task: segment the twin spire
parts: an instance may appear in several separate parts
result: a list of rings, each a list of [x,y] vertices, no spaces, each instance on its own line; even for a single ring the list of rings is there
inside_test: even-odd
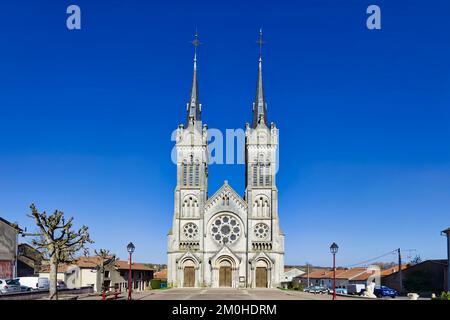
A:
[[[262,45],[264,44],[262,30],[260,29],[258,42],[259,49],[258,74],[255,99],[253,103],[253,109],[252,128],[256,128],[258,124],[262,123],[268,126],[267,115],[267,105],[264,94],[262,72]],[[194,45],[193,73],[193,77],[190,98],[189,102],[187,105],[187,126],[193,125],[199,127],[201,130],[201,105],[199,101],[199,92],[197,78],[197,48],[201,43],[198,38],[198,34],[196,31],[194,40],[190,42]]]
[[[196,31],[195,38],[191,43],[194,45],[193,74],[191,91],[190,100],[187,106],[187,126],[191,125],[191,124],[199,126],[201,129],[201,105],[199,101],[199,94],[197,78],[197,47],[201,44],[198,38],[198,34]]]

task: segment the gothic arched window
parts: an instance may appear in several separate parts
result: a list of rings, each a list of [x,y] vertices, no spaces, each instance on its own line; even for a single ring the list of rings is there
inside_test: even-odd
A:
[[[263,186],[264,180],[264,163],[260,161],[258,164],[259,168],[259,177],[258,182],[259,186]]]
[[[187,163],[185,159],[182,164],[182,182],[183,186],[187,186]]]
[[[191,163],[193,162],[189,163],[188,168],[189,166],[189,171],[188,182],[189,186],[193,186],[193,163]]]
[[[258,168],[257,159],[255,159],[253,164],[252,165],[252,184],[253,186],[257,186],[258,184]]]
[[[271,174],[270,161],[268,160],[266,160],[265,167],[265,184],[266,186],[270,186],[271,184]]]
[[[270,217],[270,208],[269,199],[267,196],[263,195],[258,195],[255,199],[253,207],[254,213],[253,211],[253,216],[256,217],[263,217],[265,218]]]
[[[183,200],[182,207],[182,214],[181,212],[182,217],[194,217],[198,216],[199,212],[199,208],[198,201],[196,197],[192,195],[188,195],[190,196],[186,196]]]
[[[200,165],[198,160],[196,160],[195,165],[195,186],[199,186],[200,182],[199,179],[200,181]]]

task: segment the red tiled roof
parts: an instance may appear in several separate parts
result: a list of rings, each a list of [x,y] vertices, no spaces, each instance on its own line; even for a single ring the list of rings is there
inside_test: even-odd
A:
[[[349,280],[353,279],[359,275],[366,272],[366,268],[351,268],[353,269],[343,270],[339,270],[342,272],[337,272],[336,277],[338,279],[345,279]]]
[[[57,269],[57,273],[63,273],[67,271],[70,266],[69,264],[59,264]],[[50,271],[50,264],[46,264],[48,263],[41,265],[39,272],[44,273],[49,273]]]
[[[359,281],[365,281],[371,276],[375,274],[375,270],[364,270],[366,271],[360,274],[355,277],[354,277],[350,280]]]
[[[167,269],[164,269],[160,271],[154,273],[154,279],[159,279],[163,280],[167,279]]]
[[[309,273],[309,278],[316,279],[330,278],[332,275],[332,271],[325,269],[321,269],[317,270],[314,270],[310,272]],[[308,274],[306,273],[300,276],[302,278],[308,278]]]
[[[93,256],[91,257],[83,257],[77,258],[74,262],[78,267],[83,268],[96,268],[99,264],[100,266],[101,258],[97,256]]]
[[[70,266],[71,267],[77,266],[81,268],[90,268],[95,269],[99,264],[100,266],[101,258],[97,256],[86,257],[84,256],[82,257],[77,258],[71,263],[63,263],[59,264],[58,269],[58,273],[61,272],[66,272]],[[45,273],[50,271],[50,267],[49,263],[45,263],[41,268],[40,272],[44,272]]]
[[[394,267],[389,268],[381,271],[381,276],[384,277],[382,276],[387,276],[393,273],[398,272],[399,268],[398,266],[394,266]],[[406,265],[402,265],[402,270],[406,269],[409,266],[405,264]]]
[[[353,268],[351,269],[336,269],[336,278],[339,279],[352,279],[366,270],[365,268]],[[333,270],[322,269],[320,270],[315,270],[309,273],[309,278],[312,279],[329,279],[333,278]],[[299,277],[304,278],[308,278],[308,274],[304,274]]]
[[[149,271],[153,271],[153,268],[152,268],[145,264],[141,263],[137,263],[133,262],[132,265],[131,269],[134,270]],[[115,267],[120,270],[127,270],[129,269],[129,265],[128,261],[122,261],[118,260],[115,264]]]

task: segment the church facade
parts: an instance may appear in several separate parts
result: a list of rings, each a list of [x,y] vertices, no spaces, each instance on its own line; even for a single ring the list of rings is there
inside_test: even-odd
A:
[[[243,197],[233,190],[227,181],[209,198],[208,193],[208,141],[206,124],[202,124],[197,77],[197,54],[195,51],[191,93],[187,108],[186,124],[178,127],[176,135],[177,177],[174,200],[173,224],[168,236],[168,285],[174,287],[218,287],[249,288],[262,287],[271,288],[279,286],[284,268],[284,235],[279,226],[278,201],[278,191],[276,186],[278,135],[278,130],[274,124],[267,121],[267,106],[264,94],[262,74],[262,59],[259,55],[256,95],[253,105],[253,115],[251,124],[247,123],[245,131],[245,193]]]

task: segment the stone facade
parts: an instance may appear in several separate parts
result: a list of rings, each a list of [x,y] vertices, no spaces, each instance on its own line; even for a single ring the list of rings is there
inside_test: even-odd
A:
[[[18,243],[18,234],[20,230],[17,226],[0,217],[0,278],[4,279],[8,279],[16,276]]]
[[[212,196],[208,198],[208,147],[207,126],[201,123],[201,105],[198,98],[197,63],[195,55],[191,97],[187,107],[187,123],[178,127],[176,135],[177,181],[174,197],[173,225],[168,235],[168,285],[175,287],[279,287],[284,269],[284,235],[279,226],[278,203],[278,191],[276,185],[276,176],[278,165],[278,130],[273,123],[268,124],[266,105],[262,84],[262,58],[259,58],[257,89],[253,110],[253,122],[246,125],[245,158],[245,193],[243,197],[236,193],[227,181]]]

